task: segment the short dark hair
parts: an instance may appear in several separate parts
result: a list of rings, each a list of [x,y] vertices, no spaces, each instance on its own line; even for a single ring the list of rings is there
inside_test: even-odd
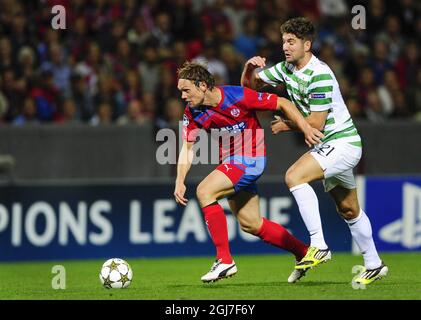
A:
[[[207,69],[205,66],[194,62],[186,61],[181,68],[180,67],[177,71],[179,79],[184,79],[189,80],[194,82],[197,87],[199,86],[200,82],[205,82],[209,88],[209,90],[213,88],[215,84],[215,80],[213,76]]]
[[[314,41],[316,32],[315,33],[315,28],[312,22],[308,18],[302,17],[294,18],[287,21],[281,25],[281,34],[288,33],[294,34],[298,38],[304,40],[308,40],[312,42]]]

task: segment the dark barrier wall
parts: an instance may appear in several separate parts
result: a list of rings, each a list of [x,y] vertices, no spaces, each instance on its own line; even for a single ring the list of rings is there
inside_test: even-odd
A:
[[[175,171],[175,165],[162,166],[156,163],[155,150],[163,142],[155,142],[155,132],[152,127],[112,126],[91,127],[87,126],[36,126],[32,127],[0,127],[0,154],[11,154],[15,159],[14,178],[22,180],[99,179],[152,179],[171,176]],[[363,138],[364,151],[362,161],[357,169],[358,173],[371,174],[388,174],[421,173],[421,124],[405,122],[380,124],[358,123],[357,126]],[[307,149],[300,133],[288,133],[274,137],[266,128],[268,163],[265,175],[283,175],[290,164]],[[203,176],[214,166],[195,166],[192,170],[190,176]]]
[[[107,258],[112,256],[133,257],[153,257],[206,255],[213,256],[215,252],[197,202],[194,197],[195,185],[187,185],[188,206],[184,207],[176,204],[172,197],[172,184],[109,184],[99,185],[0,186],[0,261],[81,258]],[[361,203],[371,220],[374,238],[379,252],[421,250],[421,177],[359,177],[358,181]],[[258,183],[262,215],[284,226],[300,239],[307,242],[309,238],[299,214],[297,205],[287,188],[279,183]],[[350,252],[352,248],[350,232],[344,221],[337,215],[332,201],[323,191],[321,183],[315,183],[315,190],[319,197],[324,234],[329,247],[335,252],[342,251]],[[230,244],[233,254],[286,253],[263,242],[258,238],[242,232],[232,215],[227,211]],[[228,209],[227,201],[220,201],[224,208]]]
[[[128,178],[169,176],[170,166],[158,166],[155,159],[156,147],[154,129],[149,126],[127,126],[123,127],[109,126],[92,127],[88,126],[49,126],[23,127],[19,128],[9,127],[0,128],[0,154],[11,154],[15,159],[14,178],[28,180],[75,179]]]

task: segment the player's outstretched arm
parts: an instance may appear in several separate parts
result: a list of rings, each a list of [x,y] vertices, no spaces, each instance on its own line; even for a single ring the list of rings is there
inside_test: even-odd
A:
[[[293,103],[286,99],[278,97],[277,104],[277,109],[282,110],[287,117],[291,121],[290,123],[283,121],[279,119],[272,123],[272,133],[276,134],[283,131],[289,131],[294,130],[294,126],[304,133],[305,139],[306,144],[310,147],[321,142],[320,139],[324,137],[323,133],[316,129],[309,123],[304,118],[298,110]]]
[[[264,81],[260,79],[255,70],[258,68],[262,68],[266,66],[266,58],[256,56],[251,58],[247,61],[245,65],[242,73],[240,82],[242,86],[250,88],[256,90],[258,90],[262,88],[266,85]]]
[[[174,195],[176,202],[186,206],[188,200],[184,197],[186,189],[185,183],[185,179],[189,170],[190,170],[193,159],[193,148],[194,142],[189,142],[184,139],[183,144],[180,152],[177,165],[177,175],[175,185]]]

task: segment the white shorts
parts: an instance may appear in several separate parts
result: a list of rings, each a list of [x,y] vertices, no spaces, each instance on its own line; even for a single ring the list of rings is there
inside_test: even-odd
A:
[[[324,179],[323,181],[325,192],[328,192],[338,185],[348,189],[352,189],[356,188],[355,178],[353,172],[353,168],[357,165],[361,158],[362,152],[362,148],[350,144],[339,139],[335,139],[314,147],[314,148],[310,150],[310,154],[314,157],[321,167],[324,172]]]

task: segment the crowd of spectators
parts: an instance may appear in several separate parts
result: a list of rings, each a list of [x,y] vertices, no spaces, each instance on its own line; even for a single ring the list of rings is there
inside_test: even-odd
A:
[[[343,96],[352,115],[356,118],[377,122],[403,118],[421,121],[421,65],[420,61],[421,25],[421,0],[399,0],[395,1],[375,0],[360,1],[348,0],[120,0],[0,0],[0,125],[27,125],[37,123],[84,123],[94,125],[114,123],[119,125],[152,123],[162,128],[177,123],[183,115],[184,106],[176,86],[176,71],[186,59],[205,62],[220,84],[238,85],[245,61],[256,54],[266,57],[269,65],[283,60],[280,25],[289,18],[297,16],[308,16],[316,25],[318,32],[313,48],[314,53],[332,68],[340,84]],[[53,29],[51,7],[59,4],[66,8],[66,29]],[[366,29],[353,29],[351,8],[355,5],[363,5],[366,11]]]

